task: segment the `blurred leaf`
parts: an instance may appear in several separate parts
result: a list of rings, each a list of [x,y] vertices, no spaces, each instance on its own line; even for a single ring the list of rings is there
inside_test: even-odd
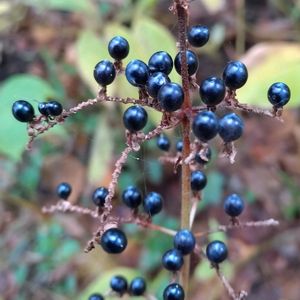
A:
[[[196,279],[203,281],[209,280],[209,279],[213,278],[215,274],[215,270],[212,268],[210,262],[206,259],[202,259],[204,260],[201,260],[200,264],[196,267],[195,274]]]
[[[155,276],[151,282],[149,287],[149,291],[154,294],[156,295],[157,299],[161,299],[161,295],[163,295],[163,292],[165,288],[170,282],[170,273],[163,269]]]
[[[227,237],[225,233],[221,231],[217,231],[219,232],[211,233],[209,236],[209,240],[210,242],[215,240],[219,240],[224,242],[225,244],[227,240]],[[209,222],[209,230],[215,230],[220,224],[214,219],[210,219]]]
[[[161,163],[156,159],[148,159],[150,160],[146,160],[145,165],[146,163],[146,170],[147,176],[152,183],[155,184],[159,184],[162,180],[163,172],[163,168]]]
[[[225,2],[224,0],[202,0],[202,2],[205,6],[208,11],[212,14],[216,13],[222,9],[224,8]]]

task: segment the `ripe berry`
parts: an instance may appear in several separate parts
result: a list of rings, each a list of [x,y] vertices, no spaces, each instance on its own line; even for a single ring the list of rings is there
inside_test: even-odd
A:
[[[195,47],[201,47],[205,45],[208,42],[210,33],[208,27],[200,25],[197,25],[190,27],[187,33],[188,40],[191,45]]]
[[[181,252],[182,251],[180,251],[176,249],[171,249],[167,251],[166,251],[163,256],[162,259],[162,263],[165,269],[169,270],[174,272],[180,270],[184,262],[183,256]]]
[[[147,82],[147,88],[148,94],[154,98],[157,98],[158,93],[161,87],[166,84],[170,82],[170,80],[167,75],[161,72],[157,72],[150,75]]]
[[[126,278],[120,275],[116,275],[111,278],[110,285],[111,289],[117,293],[121,296],[127,291],[128,285]]]
[[[46,105],[46,109],[48,113],[48,115],[53,116],[57,116],[61,115],[61,114],[63,110],[63,109],[62,105],[58,102],[54,100],[47,102]]]
[[[211,158],[212,152],[211,154],[211,149],[208,147],[204,149],[205,150],[201,153],[207,160],[202,159],[202,158],[198,152],[195,156],[195,161],[200,164],[205,164],[209,162]]]
[[[163,200],[161,195],[155,192],[150,192],[144,199],[143,204],[144,210],[151,216],[152,216],[159,213],[162,209],[163,204]]]
[[[240,215],[243,212],[244,208],[244,204],[243,199],[236,194],[231,194],[225,199],[224,204],[224,209],[227,214],[232,217],[236,217]]]
[[[190,179],[191,189],[194,191],[198,191],[203,190],[207,183],[207,179],[206,176],[202,171],[196,170],[191,173],[191,177]]]
[[[230,142],[231,142],[240,138],[243,132],[244,126],[243,120],[236,114],[234,113],[229,113],[222,117],[219,122],[219,134],[225,143]]]
[[[200,89],[199,87],[199,92],[201,99],[206,105],[210,106],[214,106],[220,103],[224,99],[226,90],[225,85],[222,79],[215,77],[209,77],[201,82]]]
[[[164,85],[160,88],[160,89],[157,97],[159,101],[161,106],[164,110],[168,112],[172,112],[177,110],[182,106],[184,99],[184,93],[181,86],[179,84],[175,83],[168,83]]]
[[[215,113],[214,113],[210,111],[205,111],[197,114],[193,120],[192,127],[193,132],[196,137],[202,142],[206,142],[213,138],[217,135],[219,128],[219,123]]]
[[[127,56],[129,52],[129,44],[127,40],[123,37],[119,36],[115,36],[115,37],[111,39],[108,45],[108,51],[111,57],[115,59],[116,60],[121,60],[127,57]]]
[[[184,255],[190,254],[194,249],[196,244],[196,240],[193,234],[190,230],[185,229],[181,229],[183,230],[178,231],[174,237],[173,241],[174,243],[174,247],[178,250]]]
[[[62,199],[67,200],[70,195],[72,191],[72,188],[70,184],[68,183],[63,182],[59,184],[56,189],[57,196]]]
[[[163,293],[163,299],[166,300],[184,300],[185,296],[184,290],[183,289],[181,285],[177,283],[173,283],[169,285],[165,288],[165,289]]]
[[[45,116],[49,116],[49,112],[47,108],[47,106],[48,102],[40,102],[38,105],[38,109],[41,114]]]
[[[141,277],[135,277],[131,282],[129,287],[129,291],[130,295],[135,296],[140,296],[144,294],[146,290],[146,284],[145,280]]]
[[[154,73],[155,72],[162,72],[166,74],[167,76],[172,70],[173,66],[173,62],[172,58],[167,52],[163,51],[158,51],[151,56],[148,62],[148,67],[149,65],[150,72]]]
[[[93,294],[89,296],[88,300],[104,300],[104,297],[100,294]]]
[[[168,151],[170,148],[170,142],[169,138],[165,135],[161,134],[157,139],[157,144],[158,148],[164,151]]]
[[[112,254],[116,254],[120,253],[124,251],[127,245],[127,239],[125,234],[120,229],[114,228],[110,228],[104,232],[100,239],[100,244],[105,252]]]
[[[114,64],[107,60],[102,60],[95,66],[94,73],[94,77],[97,82],[102,86],[106,86],[111,84],[114,80],[116,75],[116,71],[114,65]]]
[[[124,112],[123,117],[123,121],[125,128],[129,130],[131,132],[136,132],[144,128],[146,124],[148,119],[148,115],[146,111],[143,107],[138,105],[135,105],[130,107]]]
[[[186,53],[186,58],[188,69],[188,73],[190,76],[196,73],[198,68],[198,60],[197,56],[193,51],[189,50],[187,50]],[[181,74],[181,52],[179,52],[176,56],[174,62],[175,68],[178,74]]]
[[[149,75],[149,71],[148,67],[143,61],[135,59],[135,60],[130,61],[125,70],[125,75],[129,83],[134,86],[139,87],[143,87],[147,83]]]
[[[183,148],[183,141],[182,140],[178,140],[176,144],[176,149],[178,152],[182,152]]]
[[[133,186],[129,186],[124,190],[122,195],[122,199],[125,205],[129,206],[128,207],[133,209],[138,207],[141,204],[142,200],[142,195],[140,191],[135,187]]]
[[[34,116],[34,109],[32,105],[28,102],[24,100],[19,100],[15,102],[14,102],[12,107],[12,111],[14,118],[21,122],[30,122],[33,120]]]
[[[106,198],[109,193],[108,189],[104,187],[100,187],[96,189],[93,194],[92,199],[95,205],[99,207],[104,207]]]
[[[270,103],[276,107],[282,107],[288,103],[290,99],[291,95],[291,93],[289,88],[286,84],[281,82],[278,82],[271,85],[268,91],[268,99]]]
[[[232,61],[228,63],[223,72],[223,79],[226,86],[231,89],[234,90],[241,88],[246,82],[248,78],[248,72],[246,67],[242,62],[238,61]]]
[[[227,246],[221,241],[216,240],[208,244],[206,250],[206,254],[208,259],[213,263],[218,264],[224,261],[227,257],[228,253]]]

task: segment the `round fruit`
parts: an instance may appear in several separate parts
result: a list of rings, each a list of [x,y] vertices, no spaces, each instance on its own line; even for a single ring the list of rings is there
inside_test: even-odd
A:
[[[191,173],[190,183],[191,185],[191,189],[194,191],[200,191],[205,188],[206,184],[207,184],[207,180],[206,176],[202,171],[196,170]]]
[[[58,102],[54,100],[47,102],[46,105],[46,109],[48,113],[48,115],[53,116],[57,116],[61,115],[61,114],[63,110],[63,109],[62,105]]]
[[[161,87],[166,84],[170,82],[170,80],[167,75],[161,72],[157,72],[150,75],[147,82],[147,90],[149,95],[154,98],[157,98],[158,93]]]
[[[145,86],[148,80],[149,75],[149,71],[148,67],[143,61],[135,59],[135,60],[130,61],[125,70],[125,75],[127,79],[130,84],[137,87],[141,87]]]
[[[190,76],[196,73],[198,68],[198,60],[197,56],[193,51],[189,50],[187,50],[186,53],[186,60],[188,68],[188,73]],[[176,56],[174,62],[175,68],[178,74],[181,74],[181,52],[179,52]]]
[[[184,262],[183,256],[181,252],[182,251],[180,251],[176,249],[171,249],[167,251],[166,251],[163,256],[162,259],[162,263],[165,269],[169,270],[174,272],[180,270]]]
[[[117,293],[121,296],[127,291],[128,285],[126,278],[120,275],[116,275],[111,278],[110,285],[111,289]]]
[[[175,83],[168,83],[164,85],[160,88],[160,89],[157,97],[159,101],[161,106],[164,110],[168,112],[172,112],[178,110],[182,105],[184,101],[184,93],[181,86],[179,84]]]
[[[236,194],[231,194],[225,199],[224,204],[224,209],[227,214],[232,217],[236,217],[240,215],[243,212],[244,208],[244,204],[243,199]]]
[[[123,121],[125,128],[131,132],[135,132],[139,131],[144,128],[146,124],[148,119],[148,115],[146,111],[143,107],[138,105],[135,105],[130,107],[124,112],[123,117]]]
[[[290,89],[289,88],[286,84],[281,82],[278,82],[271,85],[268,91],[268,98],[270,103],[276,107],[282,107],[288,103],[290,99],[291,95]]]
[[[162,209],[163,205],[163,200],[161,195],[155,192],[150,192],[144,199],[143,204],[144,210],[151,216],[152,216],[159,213]]]
[[[72,191],[72,188],[70,184],[68,183],[63,182],[59,184],[56,189],[57,196],[62,199],[67,200],[70,195]]]
[[[121,60],[127,57],[127,56],[129,52],[129,44],[127,40],[123,37],[119,36],[115,36],[115,37],[111,39],[108,45],[108,51],[111,57],[115,59],[116,60]]]
[[[129,291],[130,295],[135,296],[140,296],[144,294],[146,290],[146,284],[145,280],[141,277],[135,277],[131,282],[129,287]]]
[[[197,114],[193,120],[192,127],[193,132],[196,137],[201,141],[203,142],[207,142],[208,141],[216,136],[219,130],[219,123],[215,113],[214,113],[210,111],[205,111]]]
[[[32,105],[28,102],[24,100],[19,100],[15,102],[14,102],[12,107],[12,111],[14,118],[21,122],[30,122],[33,120],[34,116],[34,109]]]
[[[208,42],[210,34],[209,31],[208,27],[200,25],[196,25],[191,27],[190,27],[187,33],[188,40],[191,45],[195,47],[201,47],[203,46]]]
[[[240,138],[243,132],[244,126],[244,124],[242,120],[237,114],[233,113],[229,113],[222,117],[219,122],[219,134],[225,143],[230,142],[231,142]]]
[[[169,150],[171,145],[170,142],[169,138],[165,135],[161,134],[157,139],[157,144],[158,148],[164,151],[168,151]]]
[[[162,72],[166,74],[167,76],[172,70],[173,66],[173,62],[172,58],[167,52],[163,51],[157,51],[159,52],[155,52],[150,58],[148,62],[148,67],[149,65],[150,72],[154,73],[155,72]]]
[[[234,90],[241,88],[246,82],[248,78],[248,72],[246,67],[242,62],[238,61],[232,61],[228,63],[223,72],[223,79],[226,86],[231,89]]]
[[[100,294],[93,294],[89,296],[88,300],[104,300],[104,297]]]
[[[221,241],[216,240],[208,244],[206,250],[206,254],[208,259],[213,263],[218,264],[222,262],[227,258],[228,254],[227,246]]]
[[[103,187],[100,187],[96,189],[93,194],[92,199],[95,205],[99,207],[103,207],[105,206],[105,202],[107,195],[108,197],[109,192],[107,188]]]
[[[111,228],[111,229],[106,230],[103,234],[100,239],[100,244],[105,252],[112,254],[116,254],[120,253],[124,251],[127,245],[127,239],[125,234],[119,229],[115,228]]]
[[[142,195],[140,191],[135,187],[133,186],[129,186],[124,190],[122,195],[122,199],[125,205],[132,209],[136,208],[141,204],[142,200]]]
[[[178,140],[176,144],[176,149],[178,152],[182,152],[183,148],[183,141],[182,140]]]
[[[209,147],[204,149],[204,153],[203,154],[204,156],[207,160],[202,159],[202,158],[198,152],[195,156],[195,161],[200,164],[206,164],[210,161],[212,153],[211,154],[211,149]]]
[[[45,116],[49,116],[49,112],[47,108],[47,106],[48,102],[40,102],[38,105],[38,109],[41,114]]]
[[[185,296],[184,290],[183,290],[182,286],[177,283],[173,283],[169,285],[165,288],[165,289],[163,293],[163,299],[166,300],[184,300]]]
[[[193,234],[190,230],[186,229],[181,229],[183,230],[178,231],[174,237],[173,241],[174,243],[174,247],[178,250],[184,255],[190,254],[194,249],[196,244],[196,240]]]
[[[223,80],[217,77],[209,77],[201,82],[199,90],[199,92],[201,99],[206,105],[210,106],[214,106],[220,103],[224,99],[226,90]]]
[[[95,66],[94,73],[94,77],[97,82],[102,86],[106,86],[111,84],[114,80],[116,76],[116,71],[114,65],[114,64],[107,60],[102,60]]]

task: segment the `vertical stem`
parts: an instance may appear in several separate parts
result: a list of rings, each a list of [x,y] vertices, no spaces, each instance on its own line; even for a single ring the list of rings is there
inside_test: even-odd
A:
[[[245,7],[245,0],[236,0],[236,51],[238,55],[242,55],[245,51],[246,35],[245,13],[246,8]]]

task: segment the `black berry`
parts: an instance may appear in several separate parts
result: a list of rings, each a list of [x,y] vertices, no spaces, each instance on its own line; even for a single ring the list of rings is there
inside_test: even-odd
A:
[[[98,187],[94,192],[92,198],[94,204],[99,207],[104,207],[106,198],[109,193],[108,189],[104,187]]]
[[[200,164],[205,164],[209,162],[211,158],[212,154],[210,147],[206,147],[208,148],[203,149],[201,152],[202,157],[198,152],[195,156],[195,161]],[[203,155],[205,159],[202,158]]]
[[[191,173],[191,177],[190,179],[191,189],[194,191],[200,191],[205,188],[206,184],[207,184],[207,180],[206,176],[202,171],[196,170]]]
[[[89,296],[88,300],[104,300],[104,297],[100,294],[96,293],[98,294],[93,294]]]
[[[149,65],[150,72],[154,73],[155,72],[162,72],[166,74],[167,76],[172,70],[173,66],[173,62],[172,58],[167,52],[163,51],[158,51],[151,56],[148,62],[148,67]]]
[[[174,243],[174,247],[178,250],[184,255],[190,254],[194,249],[196,244],[196,240],[193,234],[190,230],[186,229],[181,229],[183,230],[178,231],[174,237],[173,241]]]
[[[155,72],[149,76],[146,87],[149,95],[154,98],[157,98],[158,93],[161,87],[166,84],[170,82],[170,80],[167,75],[161,72]]]
[[[230,142],[231,142],[240,138],[243,132],[244,126],[243,120],[236,114],[234,113],[229,113],[222,117],[219,121],[219,134],[225,143]]]
[[[125,128],[129,130],[131,132],[135,132],[139,131],[144,128],[146,124],[148,119],[148,115],[146,111],[143,107],[138,105],[135,105],[130,107],[124,112],[123,117],[123,121]]]
[[[190,27],[187,33],[188,40],[191,45],[195,47],[201,47],[203,46],[208,42],[210,34],[209,31],[208,27],[200,25],[196,25],[191,27]]]
[[[163,205],[163,200],[161,195],[155,192],[149,192],[151,193],[147,194],[145,198],[144,197],[143,205],[145,212],[146,212],[151,216],[152,216],[159,213],[162,209]]]
[[[100,244],[105,252],[112,254],[118,254],[124,251],[127,245],[127,239],[125,234],[119,229],[115,228],[111,228],[111,229],[106,230],[103,234],[100,239]]]
[[[115,59],[116,60],[121,60],[127,57],[127,56],[129,52],[129,44],[127,40],[123,37],[119,36],[115,36],[115,37],[111,39],[108,45],[108,51],[111,57]]]
[[[157,144],[158,148],[164,151],[169,151],[171,145],[170,143],[170,139],[165,135],[161,134],[157,139]]]
[[[133,209],[138,207],[141,204],[142,200],[142,196],[141,192],[137,188],[133,186],[129,186],[124,190],[122,195],[122,199],[125,205],[129,206],[128,207]]]
[[[149,75],[149,71],[148,67],[143,61],[135,59],[135,60],[130,61],[125,70],[125,75],[127,79],[130,84],[137,87],[141,87],[145,86],[148,80]]]
[[[58,102],[54,100],[47,102],[46,105],[46,109],[48,113],[48,115],[53,116],[57,116],[61,115],[61,114],[63,110],[63,109],[62,105]]]
[[[206,105],[210,106],[214,106],[220,103],[224,99],[226,90],[223,80],[217,77],[209,77],[201,82],[199,90],[199,92],[201,99]]]
[[[246,82],[248,78],[248,72],[246,67],[242,62],[238,61],[232,61],[228,63],[223,72],[223,79],[226,86],[231,89],[234,90],[241,88]]]
[[[28,102],[24,100],[19,100],[15,102],[14,102],[12,107],[12,111],[14,118],[21,122],[30,122],[33,120],[34,116],[34,109],[32,105]]]
[[[38,105],[38,109],[41,114],[45,116],[49,116],[49,112],[47,108],[47,106],[48,102],[40,102]]]
[[[178,110],[182,106],[184,99],[184,93],[181,86],[179,84],[175,83],[168,83],[164,85],[163,85],[160,89],[157,97],[159,101],[161,106],[164,110],[168,112],[172,112]]]
[[[174,272],[180,270],[184,262],[183,256],[181,252],[182,251],[180,251],[176,249],[171,249],[167,251],[166,251],[163,256],[162,259],[162,264],[164,267],[166,269]]]
[[[227,258],[228,254],[227,246],[221,241],[216,240],[208,244],[206,249],[206,253],[207,257],[212,263],[217,264],[221,263],[222,262]]]
[[[176,149],[178,152],[182,152],[183,148],[183,141],[182,140],[178,140],[176,144]]]
[[[236,194],[231,194],[225,199],[224,204],[224,209],[226,213],[227,214],[232,217],[236,217],[240,215],[243,212],[244,208],[244,203],[242,198]]]
[[[290,99],[291,95],[291,93],[289,88],[286,84],[281,82],[278,82],[271,85],[268,91],[268,99],[270,103],[276,107],[282,107],[288,103]]]
[[[127,292],[128,284],[126,278],[120,275],[116,275],[111,278],[110,285],[111,289],[117,293],[121,296],[126,292]]]
[[[70,184],[68,183],[63,182],[59,184],[56,189],[57,196],[62,199],[67,200],[70,195],[72,191],[72,188]]]
[[[94,77],[97,82],[102,86],[106,86],[111,84],[114,80],[116,75],[116,71],[113,63],[107,60],[102,60],[95,66],[94,73]]]
[[[129,287],[129,291],[130,295],[135,296],[140,296],[144,294],[146,290],[146,283],[144,279],[145,278],[139,277],[135,277],[131,282]]]
[[[163,293],[163,299],[166,300],[184,300],[185,298],[185,294],[183,289],[181,285],[177,283],[173,283],[169,285],[165,288],[165,289]]]
[[[196,73],[198,68],[198,60],[197,56],[193,51],[189,50],[187,50],[186,53],[186,58],[188,69],[188,73],[190,76]],[[179,52],[176,56],[174,62],[175,68],[178,74],[181,74],[181,52]]]

